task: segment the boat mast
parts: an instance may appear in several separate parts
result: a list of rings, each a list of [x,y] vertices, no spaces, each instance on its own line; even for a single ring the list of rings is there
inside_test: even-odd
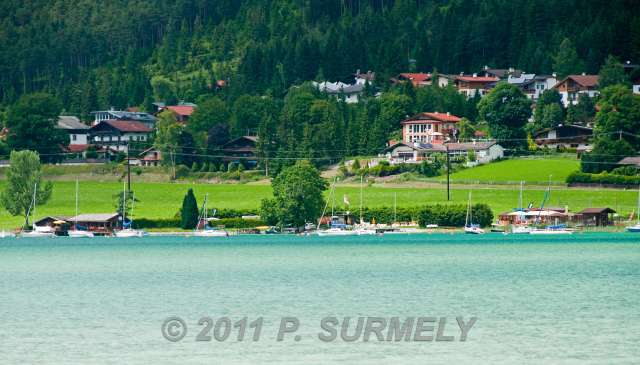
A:
[[[397,192],[394,192],[394,223],[398,222],[397,221]]]
[[[76,180],[76,184],[75,209],[75,210],[74,229],[77,230],[78,204],[78,198],[79,182],[77,178]]]
[[[37,202],[36,200],[37,192],[37,181],[34,185],[33,202],[33,208],[31,213],[32,215],[32,229],[36,230],[35,229],[36,226],[35,221],[36,206]]]
[[[640,224],[640,186],[639,184],[638,193],[638,204],[636,214],[637,219],[637,223]]]
[[[468,199],[467,210],[465,218],[465,227],[468,227],[469,225],[470,206],[471,198],[471,191],[469,191],[469,195]]]
[[[524,181],[521,181],[520,184],[519,201],[519,207],[518,207],[521,212],[523,209],[523,187]]]
[[[360,190],[360,224],[363,224],[363,175],[361,175]]]
[[[122,212],[122,226],[123,230],[125,228],[126,216],[126,181],[123,181],[123,193]]]

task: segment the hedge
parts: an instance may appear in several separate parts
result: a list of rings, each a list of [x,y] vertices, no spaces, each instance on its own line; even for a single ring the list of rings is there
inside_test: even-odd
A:
[[[572,173],[567,177],[566,181],[568,184],[577,183],[605,184],[626,185],[631,186],[640,184],[640,176],[628,176],[608,173],[604,172],[597,174],[593,174],[576,171]]]
[[[436,224],[440,226],[450,227],[463,226],[465,222],[466,213],[467,209],[466,205],[427,205],[427,206],[408,208],[397,208],[395,214],[395,221],[404,222],[417,221],[420,226],[424,227],[429,224]],[[371,222],[374,218],[376,223],[389,224],[394,223],[394,209],[391,207],[380,207],[382,208],[363,209],[363,220]],[[473,222],[482,226],[487,226],[491,224],[493,219],[493,213],[489,206],[485,204],[477,204],[472,206],[473,218]]]
[[[162,219],[153,219],[142,218],[134,220],[134,224],[135,228],[144,229],[173,228],[180,229],[181,221],[179,218]],[[226,218],[209,222],[213,226],[223,226],[226,228],[234,229],[239,228],[252,228],[266,225],[266,223],[261,220],[247,219],[247,220],[240,218]]]

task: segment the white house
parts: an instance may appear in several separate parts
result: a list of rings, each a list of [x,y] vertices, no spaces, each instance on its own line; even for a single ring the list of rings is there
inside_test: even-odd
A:
[[[89,131],[90,140],[92,144],[111,148],[121,152],[127,152],[130,143],[135,143],[146,142],[153,131],[144,124],[140,122],[127,120],[104,120],[93,126]]]
[[[429,159],[430,155],[437,153],[444,154],[448,152],[450,156],[469,156],[472,151],[475,155],[475,161],[470,161],[470,164],[482,164],[490,162],[504,156],[504,148],[494,141],[475,142],[438,144],[408,143],[401,142],[388,147],[385,152],[388,159],[392,164],[403,163],[419,163]]]
[[[525,94],[529,98],[536,101],[544,91],[553,88],[557,83],[556,75],[545,75],[527,74],[521,73],[518,77],[509,75],[507,79],[508,83],[518,86]]]
[[[556,84],[553,88],[557,89],[562,98],[562,102],[566,108],[570,105],[574,105],[578,103],[578,96],[581,94],[586,94],[590,97],[595,97],[599,94],[598,87],[598,75],[587,75],[584,74],[580,75],[570,75]]]
[[[632,89],[634,94],[640,94],[640,75],[639,75],[633,80],[632,81]]]
[[[314,81],[312,83],[319,91],[324,92],[338,99],[344,98],[345,103],[357,103],[362,95],[366,85],[362,83],[358,83],[351,85],[340,82],[335,83],[326,81],[324,82],[318,83]]]
[[[56,128],[60,129],[67,133],[69,137],[69,146],[78,146],[80,145],[85,146],[88,144],[88,138],[89,126],[81,122],[78,117],[72,116],[59,116],[57,126]]]
[[[423,112],[406,119],[401,122],[402,128],[403,143],[429,143],[440,144],[454,136],[456,132],[456,124],[462,119],[449,113],[429,112]]]
[[[91,126],[94,126],[103,121],[110,120],[126,120],[139,122],[145,124],[148,128],[153,129],[157,118],[149,113],[141,112],[122,111],[110,110],[104,111],[95,111],[90,113],[94,115],[94,121]]]

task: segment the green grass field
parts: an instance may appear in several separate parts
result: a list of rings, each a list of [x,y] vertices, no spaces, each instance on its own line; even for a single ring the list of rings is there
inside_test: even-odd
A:
[[[572,158],[562,158],[554,157],[547,159],[514,159],[501,161],[459,171],[451,175],[452,181],[463,181],[467,182],[478,181],[484,183],[489,183],[494,182],[499,183],[524,181],[528,183],[547,183],[551,174],[551,181],[555,183],[564,183],[569,174],[579,169],[579,161]]]
[[[247,209],[258,207],[262,198],[271,196],[271,187],[267,185],[227,184],[180,184],[158,183],[134,183],[133,188],[139,201],[135,207],[134,216],[149,218],[172,218],[181,206],[182,199],[188,188],[192,187],[200,205],[205,193],[209,193],[209,207]],[[627,216],[635,208],[637,196],[636,191],[608,190],[586,190],[559,188],[554,188],[548,206],[568,206],[573,212],[589,206],[594,207],[608,206]],[[373,207],[392,206],[395,193],[398,206],[414,206],[427,204],[446,203],[446,191],[444,186],[434,188],[386,187],[374,186],[364,188],[364,205]],[[80,211],[84,213],[115,212],[113,195],[121,192],[122,184],[111,182],[82,182],[80,186]],[[74,215],[74,196],[75,182],[67,181],[55,181],[54,186],[54,195],[46,205],[37,207],[36,219],[48,215]],[[513,209],[517,204],[518,196],[517,188],[488,187],[474,189],[473,194],[473,202],[490,204],[495,214]],[[355,186],[340,186],[336,189],[337,203],[342,206],[343,195],[347,194],[351,203],[351,210],[356,211],[359,206],[359,188]],[[0,229],[11,229],[21,225],[21,217],[11,217],[5,210],[0,210]],[[524,202],[539,205],[545,190],[531,188],[524,191]],[[451,203],[466,204],[468,190],[453,188]],[[0,188],[4,189],[4,182],[0,182]]]

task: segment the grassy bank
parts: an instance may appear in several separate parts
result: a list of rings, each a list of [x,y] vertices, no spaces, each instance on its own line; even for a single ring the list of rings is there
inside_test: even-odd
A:
[[[529,183],[546,183],[551,175],[551,182],[564,184],[568,175],[573,172],[579,169],[579,160],[572,158],[549,157],[551,158],[538,158],[514,159],[501,161],[472,168],[462,170],[451,175],[452,181],[469,182],[473,182],[478,181],[484,183],[489,183],[493,182],[497,183],[516,182],[523,180]]]
[[[135,216],[153,219],[173,217],[181,206],[182,199],[188,188],[192,187],[200,204],[205,193],[209,194],[209,207],[242,209],[257,208],[262,198],[271,196],[271,187],[267,185],[225,184],[134,183],[133,189],[140,202],[135,205]],[[600,207],[608,206],[627,216],[636,207],[637,191],[609,190],[589,190],[558,188],[553,190],[548,206],[561,206],[568,205],[573,212],[589,206]],[[364,204],[371,207],[392,206],[395,194],[398,206],[414,206],[427,204],[446,203],[446,191],[442,185],[436,188],[386,187],[374,186],[364,188]],[[117,182],[103,182],[85,181],[80,184],[80,211],[86,213],[111,212],[115,210],[113,196],[121,192],[122,184]],[[75,183],[71,181],[54,181],[54,196],[45,206],[37,207],[37,217],[48,215],[74,215],[74,195]],[[487,187],[475,189],[473,193],[473,203],[486,203],[492,208],[495,214],[510,210],[518,204],[518,190],[514,188]],[[339,186],[336,190],[337,204],[341,205],[345,193],[349,197],[352,211],[357,211],[359,204],[359,188],[355,186]],[[0,210],[0,229],[9,229],[21,225],[21,217],[11,217],[5,210]],[[525,205],[531,202],[538,206],[544,194],[544,189],[525,189],[524,196]],[[468,188],[454,187],[451,192],[451,203],[466,204]],[[0,180],[0,189],[4,189],[4,182]]]

